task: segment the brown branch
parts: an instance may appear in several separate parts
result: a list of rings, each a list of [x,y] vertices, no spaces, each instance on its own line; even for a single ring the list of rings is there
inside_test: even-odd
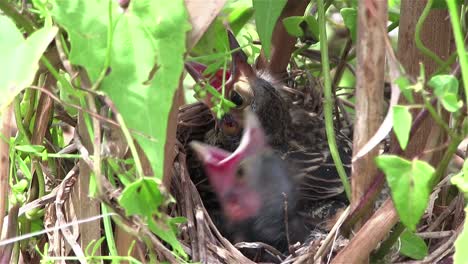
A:
[[[8,223],[6,235],[5,239],[12,238],[16,236],[17,235],[18,215],[20,205],[17,203],[10,208],[8,215]],[[10,259],[12,255],[13,248],[14,244],[9,244],[0,249],[0,263],[11,263]]]
[[[384,204],[361,229],[352,240],[348,246],[340,252],[334,260],[335,264],[345,260],[348,262],[359,263],[366,259],[371,251],[377,246],[378,242],[387,235],[389,231],[397,221],[398,217],[393,205],[389,199]],[[435,63],[423,57],[423,56],[415,46],[413,38],[415,26],[417,20],[426,2],[416,2],[406,0],[402,2],[401,11],[400,32],[398,52],[400,60],[410,76],[418,76],[420,66],[416,62],[423,61],[425,66],[426,72],[429,76],[437,67]],[[430,48],[438,53],[441,57],[446,58],[449,56],[451,47],[450,40],[450,27],[448,21],[443,20],[448,14],[444,11],[437,10],[430,13],[422,31],[422,37],[426,39]],[[445,136],[439,127],[435,125],[431,119],[426,118],[419,120],[421,124],[415,136],[410,141],[404,156],[408,158],[412,158],[419,155],[424,149],[433,148],[438,144],[445,141]],[[441,160],[442,150],[437,153],[430,153],[431,155],[419,158],[429,161],[433,164],[437,164]],[[416,98],[416,102],[421,102],[421,98]],[[397,145],[397,141],[393,140],[393,146]],[[383,181],[383,175],[379,178]]]
[[[356,88],[356,117],[354,131],[353,147],[354,151],[353,156],[371,139],[379,128],[383,117],[384,91],[385,51],[385,46],[387,15],[387,1],[376,1],[374,7],[377,14],[370,15],[368,7],[364,2],[360,2],[358,12],[357,68],[356,75],[357,79]],[[377,170],[373,159],[378,155],[378,147],[374,147],[374,149],[353,163],[351,180],[352,190],[351,208],[353,209],[357,207],[361,198],[372,183]],[[355,228],[359,229],[360,223],[355,224]],[[365,212],[363,221],[367,216]]]
[[[271,50],[271,57],[269,62],[265,56],[263,49],[256,63],[256,70],[263,70],[271,74],[275,79],[282,79],[286,74],[286,70],[290,60],[292,52],[295,50],[296,38],[288,34],[282,22],[284,18],[291,16],[300,16],[304,14],[306,8],[309,3],[307,0],[288,0],[280,16],[277,21],[272,35]]]
[[[4,142],[6,141],[0,139],[0,237],[2,233],[4,219],[8,202],[9,184],[9,171],[10,167],[9,154],[9,142]],[[3,113],[2,117],[2,121],[1,134],[8,140],[9,140],[13,127],[12,118],[13,106],[9,105]],[[0,255],[3,255],[3,249],[0,249]]]
[[[384,202],[384,203],[380,209],[376,211],[372,217],[363,225],[359,231],[345,248],[338,253],[331,263],[365,263],[368,258],[368,253],[372,251],[375,247],[387,234],[387,230],[390,230],[397,222],[399,218],[390,198]],[[385,230],[385,232],[375,232],[378,230]]]

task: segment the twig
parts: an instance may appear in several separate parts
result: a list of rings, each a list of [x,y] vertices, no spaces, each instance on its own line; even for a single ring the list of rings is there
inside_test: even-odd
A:
[[[463,224],[461,224],[453,233],[453,235],[441,245],[436,248],[432,253],[424,258],[421,262],[424,263],[435,263],[434,261],[438,258],[443,257],[443,255],[448,253],[448,250],[450,250],[454,247],[454,243],[458,236],[461,232],[463,228]]]
[[[55,211],[57,219],[55,226],[60,228],[60,230],[65,239],[72,248],[74,253],[78,258],[81,263],[86,263],[85,255],[82,249],[75,240],[72,234],[69,229],[65,227],[66,223],[65,215],[62,210],[64,205],[65,200],[69,198],[65,196],[65,188],[71,188],[76,181],[76,176],[78,172],[78,165],[75,165],[69,172],[58,188],[55,201]]]
[[[424,239],[438,239],[450,236],[454,234],[454,231],[452,230],[448,231],[444,231],[430,232],[425,232],[417,233],[416,235]]]
[[[434,231],[437,227],[439,227],[443,220],[453,212],[456,207],[458,200],[459,199],[453,199],[450,204],[432,223],[426,230],[426,232],[430,232]],[[460,193],[459,195],[461,195]]]
[[[289,232],[288,209],[288,198],[287,194],[283,192],[282,194],[284,198],[284,203],[283,201],[284,207],[284,217],[285,233],[287,243],[289,252],[292,254],[293,253],[291,248]]]
[[[314,257],[314,262],[318,261],[320,258],[324,253],[330,246],[330,242],[335,239],[338,233],[339,228],[341,227],[344,221],[347,217],[348,216],[350,211],[350,207],[348,206],[342,214],[329,233],[318,250]]]
[[[9,172],[10,168],[9,151],[9,141],[12,130],[12,116],[13,106],[10,104],[1,116],[2,121],[1,124],[1,133],[7,141],[0,140],[0,235],[2,234],[3,224],[3,220],[7,211],[7,207],[9,188]]]

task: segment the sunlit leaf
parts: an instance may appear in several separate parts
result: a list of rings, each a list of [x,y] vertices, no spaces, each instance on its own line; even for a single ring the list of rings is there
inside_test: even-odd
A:
[[[412,232],[408,230],[406,230],[400,235],[401,243],[400,252],[403,256],[404,255],[413,259],[420,260],[427,256],[428,252],[428,248],[424,240]]]
[[[397,138],[402,149],[405,150],[408,143],[412,122],[412,116],[409,110],[409,108],[401,105],[396,105],[392,107],[393,113],[393,129]]]
[[[287,1],[288,0],[273,0],[275,1],[267,0],[252,0],[253,5],[255,13],[254,16],[257,29],[265,54],[266,58],[270,57],[271,44],[272,34],[278,18],[280,15]]]
[[[130,129],[140,132],[134,136],[147,155],[154,173],[158,178],[162,178],[163,168],[164,146],[166,135],[168,116],[172,102],[174,92],[178,86],[180,77],[183,70],[183,58],[185,51],[186,32],[190,28],[183,0],[166,1],[162,0],[153,1],[149,0],[131,1],[128,9],[123,12],[119,7],[117,1],[82,1],[52,0],[51,4],[54,18],[67,32],[71,42],[70,60],[73,64],[84,66],[93,84],[103,72],[107,73],[99,86],[113,101]],[[109,30],[113,30],[113,37],[109,44],[107,39]],[[107,69],[105,64],[108,53],[110,65]],[[112,45],[108,51],[108,44]],[[150,75],[154,69],[154,76]],[[109,25],[110,15],[112,20]]]
[[[437,76],[433,76],[428,82],[428,85],[432,87],[434,90],[434,94],[439,97],[442,97],[444,94],[449,93],[457,93],[458,91],[458,85],[459,87],[458,80],[452,75],[435,75]]]
[[[224,53],[229,51],[229,45],[226,28],[224,26],[221,18],[216,18],[206,31],[196,45],[192,50],[192,54],[195,56],[214,54]],[[217,61],[223,63],[222,59]]]
[[[387,181],[391,190],[393,200],[398,213],[403,224],[408,227],[411,231],[415,230],[417,224],[424,213],[426,207],[429,199],[430,189],[430,182],[435,170],[431,165],[426,162],[418,160],[409,161],[397,156],[391,155],[383,155],[376,158],[377,166],[385,173]]]
[[[2,95],[0,99],[0,112],[10,103],[17,94],[32,83],[39,67],[38,62],[44,52],[57,33],[58,27],[45,27],[35,32],[25,40],[23,36],[11,19],[4,15],[0,15],[0,39],[5,41],[0,41],[0,91]]]
[[[459,110],[463,105],[463,103],[460,99],[459,101],[457,94],[451,93],[446,93],[441,99],[442,104],[445,109],[450,112],[455,112]]]
[[[435,94],[441,102],[443,107],[450,112],[455,112],[459,110],[464,104],[458,99],[458,90],[459,84],[457,79],[452,75],[436,75],[429,80],[428,85],[433,88]]]
[[[11,186],[11,190],[15,193],[23,193],[26,189],[27,191],[28,185],[29,187],[29,182],[25,179],[21,179],[15,184]]]
[[[252,18],[254,14],[254,10],[252,6],[250,5],[242,5],[238,6],[232,10],[228,17],[229,24],[235,36],[242,28],[243,28],[248,21]]]
[[[405,97],[408,102],[412,104],[414,103],[414,100],[410,82],[406,77],[402,76],[395,80],[395,82],[399,87],[400,90]]]
[[[464,192],[466,198],[468,198],[468,160],[467,158],[464,162],[464,164],[462,169],[458,174],[454,175],[451,179],[452,184],[456,185],[462,192]]]
[[[46,148],[42,145],[18,145],[14,147],[16,148],[15,149],[22,152],[29,153],[37,153],[35,154],[42,153],[45,149]]]

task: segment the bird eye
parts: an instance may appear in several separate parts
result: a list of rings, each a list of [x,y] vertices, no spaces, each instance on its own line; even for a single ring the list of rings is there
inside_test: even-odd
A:
[[[231,93],[230,100],[239,107],[240,106],[242,105],[244,101],[241,95],[237,92],[236,91],[232,91]]]
[[[253,96],[253,91],[248,82],[241,81],[237,81],[234,85],[233,89],[230,91],[229,98],[236,106],[237,109],[242,109],[249,105],[251,103]]]

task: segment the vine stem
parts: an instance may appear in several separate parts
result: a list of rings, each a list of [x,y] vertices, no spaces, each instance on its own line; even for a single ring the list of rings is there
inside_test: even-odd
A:
[[[416,25],[415,32],[415,43],[417,48],[425,55],[429,57],[434,61],[440,66],[444,66],[445,62],[423,44],[421,38],[421,33],[422,27],[431,9],[434,0],[428,0],[424,9]]]
[[[328,48],[325,19],[325,12],[323,0],[317,0],[318,12],[318,17],[320,36],[320,44],[321,56],[322,70],[324,78],[324,109],[326,132],[331,155],[335,164],[338,173],[343,185],[348,200],[351,200],[351,188],[338,151],[335,136],[333,120],[333,100],[331,82]]]
[[[446,0],[453,30],[454,37],[457,51],[461,68],[463,85],[465,90],[465,104],[468,104],[468,60],[466,54],[462,32],[458,15],[458,10],[457,6],[456,1],[452,0]],[[468,114],[468,107],[467,112]]]

